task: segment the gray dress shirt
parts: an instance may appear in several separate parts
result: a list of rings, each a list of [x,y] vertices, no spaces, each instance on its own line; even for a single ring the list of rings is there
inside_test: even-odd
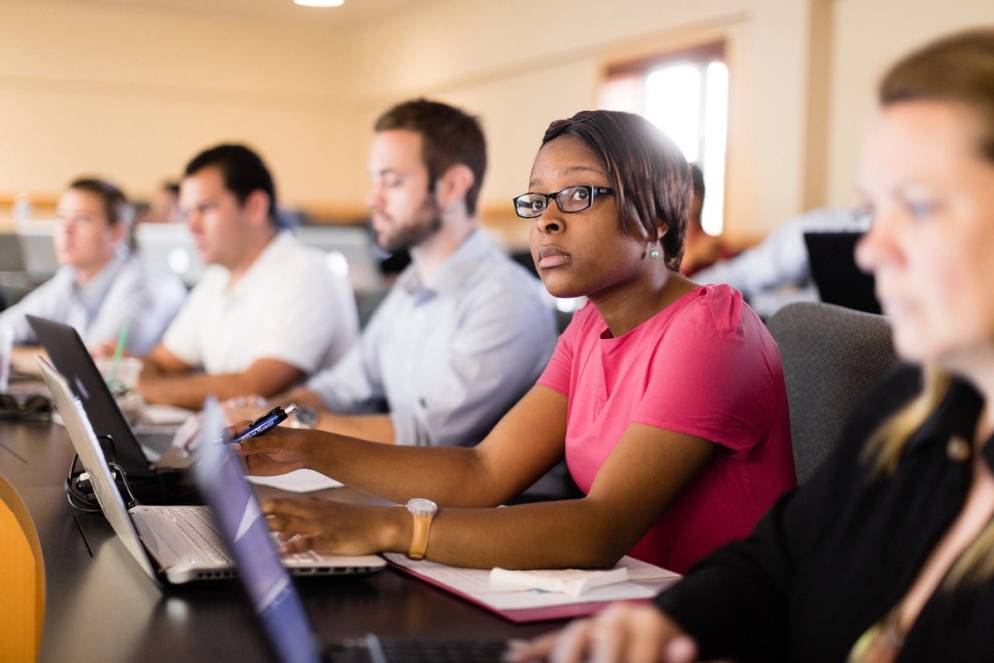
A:
[[[153,348],[181,306],[186,296],[186,288],[176,274],[146,264],[135,255],[125,252],[109,261],[100,272],[84,285],[76,281],[74,268],[64,266],[50,279],[0,314],[0,325],[8,325],[14,330],[14,343],[29,344],[37,342],[24,315],[30,314],[71,325],[89,346],[108,341],[116,342],[125,323],[130,324],[127,351],[143,356]]]
[[[500,418],[536,382],[554,347],[557,338],[553,314],[543,299],[539,282],[505,255],[477,229],[424,284],[412,264],[401,275],[371,319],[360,340],[337,365],[314,376],[306,385],[319,394],[329,410],[342,414],[389,412],[398,444],[425,445],[441,444],[472,445],[480,441]]]

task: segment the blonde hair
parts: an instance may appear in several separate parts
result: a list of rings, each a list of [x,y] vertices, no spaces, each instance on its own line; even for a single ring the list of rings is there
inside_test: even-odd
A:
[[[977,147],[982,156],[994,163],[994,41],[994,29],[988,28],[956,34],[936,41],[908,55],[890,68],[878,87],[878,99],[882,106],[917,100],[937,100],[960,104],[971,109],[981,121],[981,132]],[[951,376],[933,365],[923,368],[922,391],[918,396],[880,425],[871,437],[864,451],[864,456],[873,463],[877,475],[893,474],[906,444],[911,436],[937,408],[948,392]],[[980,583],[994,578],[994,522],[992,520],[957,559],[948,575],[945,586],[950,587],[968,582]]]

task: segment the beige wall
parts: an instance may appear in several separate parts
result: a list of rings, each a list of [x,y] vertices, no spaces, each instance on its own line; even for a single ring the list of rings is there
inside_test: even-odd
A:
[[[732,77],[727,191],[728,229],[735,237],[754,237],[810,205],[850,203],[860,137],[872,107],[872,85],[886,64],[915,44],[955,28],[991,21],[990,0],[615,0],[609,8],[593,0],[424,0],[347,31],[316,25],[281,23],[97,3],[0,1],[0,196],[19,191],[53,194],[80,172],[102,173],[117,179],[133,194],[146,195],[202,146],[225,139],[249,141],[273,166],[284,202],[325,207],[361,207],[366,186],[365,155],[373,120],[388,104],[417,94],[441,98],[480,114],[491,141],[491,167],[483,192],[484,207],[510,216],[509,197],[522,190],[542,132],[549,121],[593,105],[605,63],[725,38]]]
[[[960,29],[982,26],[994,27],[994,4],[989,0],[835,0],[832,81],[830,100],[829,151],[829,166],[827,178],[827,200],[835,204],[852,204],[856,198],[855,170],[858,162],[861,140],[873,115],[876,83],[888,66],[905,53],[932,39]]]
[[[727,39],[732,78],[728,176],[728,228],[734,233],[751,234],[768,228],[801,207],[807,77],[808,0],[702,0],[693,3],[652,0],[615,0],[608,11],[602,3],[571,0],[479,0],[472,2],[449,0],[366,27],[352,34],[351,49],[356,59],[356,98],[365,126],[384,105],[414,94],[427,94],[457,103],[481,115],[491,140],[491,169],[482,195],[486,205],[505,205],[510,215],[509,198],[524,187],[531,162],[547,122],[593,105],[604,63],[721,38]]]
[[[133,194],[148,194],[165,177],[176,174],[197,149],[222,140],[248,140],[272,163],[283,198],[296,204],[351,199],[357,182],[352,162],[341,155],[354,153],[352,119],[341,96],[348,69],[341,39],[325,30],[231,19],[219,20],[206,15],[124,8],[87,3],[0,2],[0,192],[57,193],[69,179],[85,171],[113,177]]]

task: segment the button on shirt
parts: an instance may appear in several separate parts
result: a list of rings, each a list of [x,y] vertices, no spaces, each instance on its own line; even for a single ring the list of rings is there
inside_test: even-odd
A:
[[[555,346],[556,334],[552,311],[544,302],[538,281],[517,265],[477,230],[423,283],[413,264],[406,269],[373,316],[357,345],[333,368],[316,375],[306,386],[318,393],[328,408],[335,413],[368,413],[389,411],[398,444],[474,444],[481,440],[499,419],[536,380]]]
[[[346,280],[332,271],[323,253],[303,245],[287,231],[274,238],[237,282],[229,287],[229,270],[213,265],[203,275],[163,340],[165,348],[187,364],[210,373],[244,372],[256,359],[267,358],[283,361],[308,374],[342,356],[358,337],[357,311],[351,288]]]
[[[143,262],[138,255],[125,252],[112,258],[87,284],[76,281],[76,268],[64,266],[50,279],[0,315],[0,324],[8,325],[14,330],[14,342],[27,344],[37,342],[25,316],[30,314],[73,326],[88,345],[117,340],[125,323],[129,325],[127,351],[136,354],[145,354],[154,347],[182,305],[186,296],[186,288],[176,275]]]

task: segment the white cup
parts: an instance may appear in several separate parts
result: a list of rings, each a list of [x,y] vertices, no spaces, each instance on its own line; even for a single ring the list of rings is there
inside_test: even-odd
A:
[[[14,336],[13,329],[7,325],[0,325],[0,392],[7,392],[9,384],[9,380]]]

